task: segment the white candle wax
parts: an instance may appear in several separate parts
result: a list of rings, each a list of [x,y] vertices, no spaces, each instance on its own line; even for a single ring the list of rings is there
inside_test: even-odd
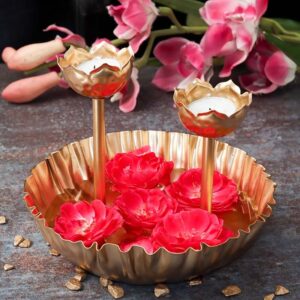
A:
[[[228,116],[228,117],[232,115],[232,114],[236,112],[237,108],[234,103],[230,100],[226,98],[220,97],[211,97],[207,96],[199,99],[195,101],[188,105],[188,109],[196,116],[200,113],[205,113],[214,110],[220,113],[222,113]]]
[[[118,61],[114,59],[110,58],[108,58],[96,57],[92,59],[84,62],[80,64],[75,68],[86,73],[87,74],[89,74],[94,70],[98,68],[104,64],[109,64],[107,65],[112,66],[120,68],[120,65]]]

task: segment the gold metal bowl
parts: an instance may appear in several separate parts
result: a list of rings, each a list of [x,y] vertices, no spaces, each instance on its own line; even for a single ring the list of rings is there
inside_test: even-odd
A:
[[[31,204],[27,205],[46,241],[70,261],[86,270],[99,276],[105,276],[111,279],[136,284],[149,284],[159,282],[175,282],[191,279],[225,265],[238,255],[242,254],[255,237],[272,212],[270,205],[276,204],[273,198],[275,185],[262,165],[256,163],[255,159],[241,150],[220,142],[216,142],[216,169],[236,182],[240,192],[241,198],[239,207],[233,212],[227,212],[220,215],[224,220],[225,225],[235,232],[235,237],[221,245],[210,247],[204,244],[201,250],[188,249],[185,253],[179,254],[171,253],[164,249],[160,249],[152,255],[148,255],[140,246],[133,246],[129,252],[122,252],[116,244],[105,243],[99,250],[94,243],[90,248],[86,248],[82,242],[73,242],[65,240],[55,233],[52,227],[61,204],[67,201],[82,199],[92,199],[93,191],[93,144],[92,137],[67,145],[58,151],[52,153],[43,161],[33,168],[31,174],[25,181],[25,196],[31,198]],[[168,160],[174,161],[173,179],[184,169],[201,167],[201,160],[202,138],[192,135],[180,133],[157,131],[126,131],[107,134],[107,154],[109,159],[119,152],[127,152],[145,145],[150,145],[152,151]]]

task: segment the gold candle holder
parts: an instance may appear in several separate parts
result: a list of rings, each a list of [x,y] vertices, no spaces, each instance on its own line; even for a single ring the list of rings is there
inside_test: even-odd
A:
[[[185,89],[176,89],[174,93],[174,101],[178,109],[179,118],[184,126],[189,130],[204,138],[203,142],[202,159],[201,203],[200,207],[211,212],[213,188],[213,176],[215,165],[215,157],[214,148],[215,138],[226,136],[235,130],[240,124],[244,118],[248,107],[251,103],[252,99],[252,95],[246,92],[241,94],[239,87],[234,84],[231,80],[226,82],[221,83],[214,87],[207,82],[196,79],[193,83],[189,84]]]
[[[105,120],[104,99],[113,95],[119,91],[124,87],[128,80],[132,71],[133,53],[130,47],[119,50],[112,45],[104,41],[92,47],[89,52],[82,48],[74,48],[72,45],[62,58],[58,58],[58,63],[65,79],[73,90],[79,94],[93,99],[93,149],[94,161],[93,165],[94,169],[94,198],[105,201],[105,159],[106,155],[105,126]]]

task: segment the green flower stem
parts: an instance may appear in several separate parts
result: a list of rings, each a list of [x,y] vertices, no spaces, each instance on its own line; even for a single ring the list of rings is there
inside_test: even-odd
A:
[[[262,30],[276,35],[276,34],[300,38],[300,32],[294,31],[290,31],[285,29],[281,24],[274,20],[267,18],[261,18],[260,23],[260,27]]]
[[[111,40],[111,43],[115,46],[117,47],[123,44],[128,43],[128,41],[123,39],[113,39],[115,40]]]
[[[200,7],[202,7],[204,4],[202,2],[195,0],[154,0],[154,2],[171,8],[177,11],[188,14],[197,14],[199,15],[198,11]]]
[[[178,28],[183,30],[183,27],[178,20],[175,15],[172,9],[168,7],[159,7],[159,16],[161,16],[168,17],[174,25]]]
[[[38,72],[48,68],[53,67],[57,65],[57,61],[55,60],[56,61],[47,62],[49,63],[44,63],[34,68],[24,72],[25,75],[31,75]]]
[[[300,44],[300,35],[299,37],[287,35],[278,34],[274,35],[274,36],[283,41],[287,42]]]
[[[189,27],[187,26],[183,26],[180,29],[174,26],[170,27],[172,28],[167,29],[157,30],[152,32],[148,41],[148,43],[144,53],[142,57],[139,59],[135,61],[135,67],[140,68],[147,64],[149,58],[152,51],[153,46],[154,42],[157,37],[170,36],[180,34],[188,34],[186,33],[193,34],[202,34],[206,31],[207,27],[208,26],[193,26]]]

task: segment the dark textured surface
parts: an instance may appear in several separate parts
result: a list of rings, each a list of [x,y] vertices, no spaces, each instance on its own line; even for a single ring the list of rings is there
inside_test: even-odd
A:
[[[68,290],[62,286],[74,273],[74,267],[62,257],[53,257],[48,254],[48,249],[36,227],[22,200],[23,181],[32,167],[46,156],[50,152],[56,150],[65,144],[91,135],[91,102],[69,91],[54,89],[34,102],[24,105],[14,105],[1,101],[0,106],[0,215],[7,215],[8,224],[0,226],[0,299],[112,299],[99,285],[97,277],[90,275],[84,283],[84,290],[76,293]],[[230,284],[238,284],[243,292],[235,299],[263,299],[263,296],[273,291],[277,283],[288,287],[291,293],[281,299],[300,299],[300,199],[299,195],[300,159],[299,151],[300,125],[300,89],[299,77],[296,82],[269,96],[255,97],[248,115],[241,128],[223,140],[234,146],[244,149],[262,163],[278,184],[276,195],[277,203],[272,217],[267,223],[255,244],[241,257],[229,265],[205,277],[201,286],[189,288],[186,283],[170,285],[171,294],[167,299],[225,299],[220,290]],[[172,105],[172,95],[164,93],[153,87],[150,83],[153,70],[149,69],[141,71],[140,78],[142,87],[138,105],[134,112],[127,114],[120,112],[116,103],[106,103],[106,123],[108,132],[135,129],[151,129],[175,131],[184,131],[178,120],[175,110]],[[141,287],[121,284],[125,290],[125,299],[155,299],[152,286]],[[34,241],[32,247],[28,249],[14,248],[13,239],[16,234],[22,234]],[[0,90],[20,75],[9,72],[1,65],[0,70]],[[3,272],[3,263],[13,263],[17,269],[7,272]]]

